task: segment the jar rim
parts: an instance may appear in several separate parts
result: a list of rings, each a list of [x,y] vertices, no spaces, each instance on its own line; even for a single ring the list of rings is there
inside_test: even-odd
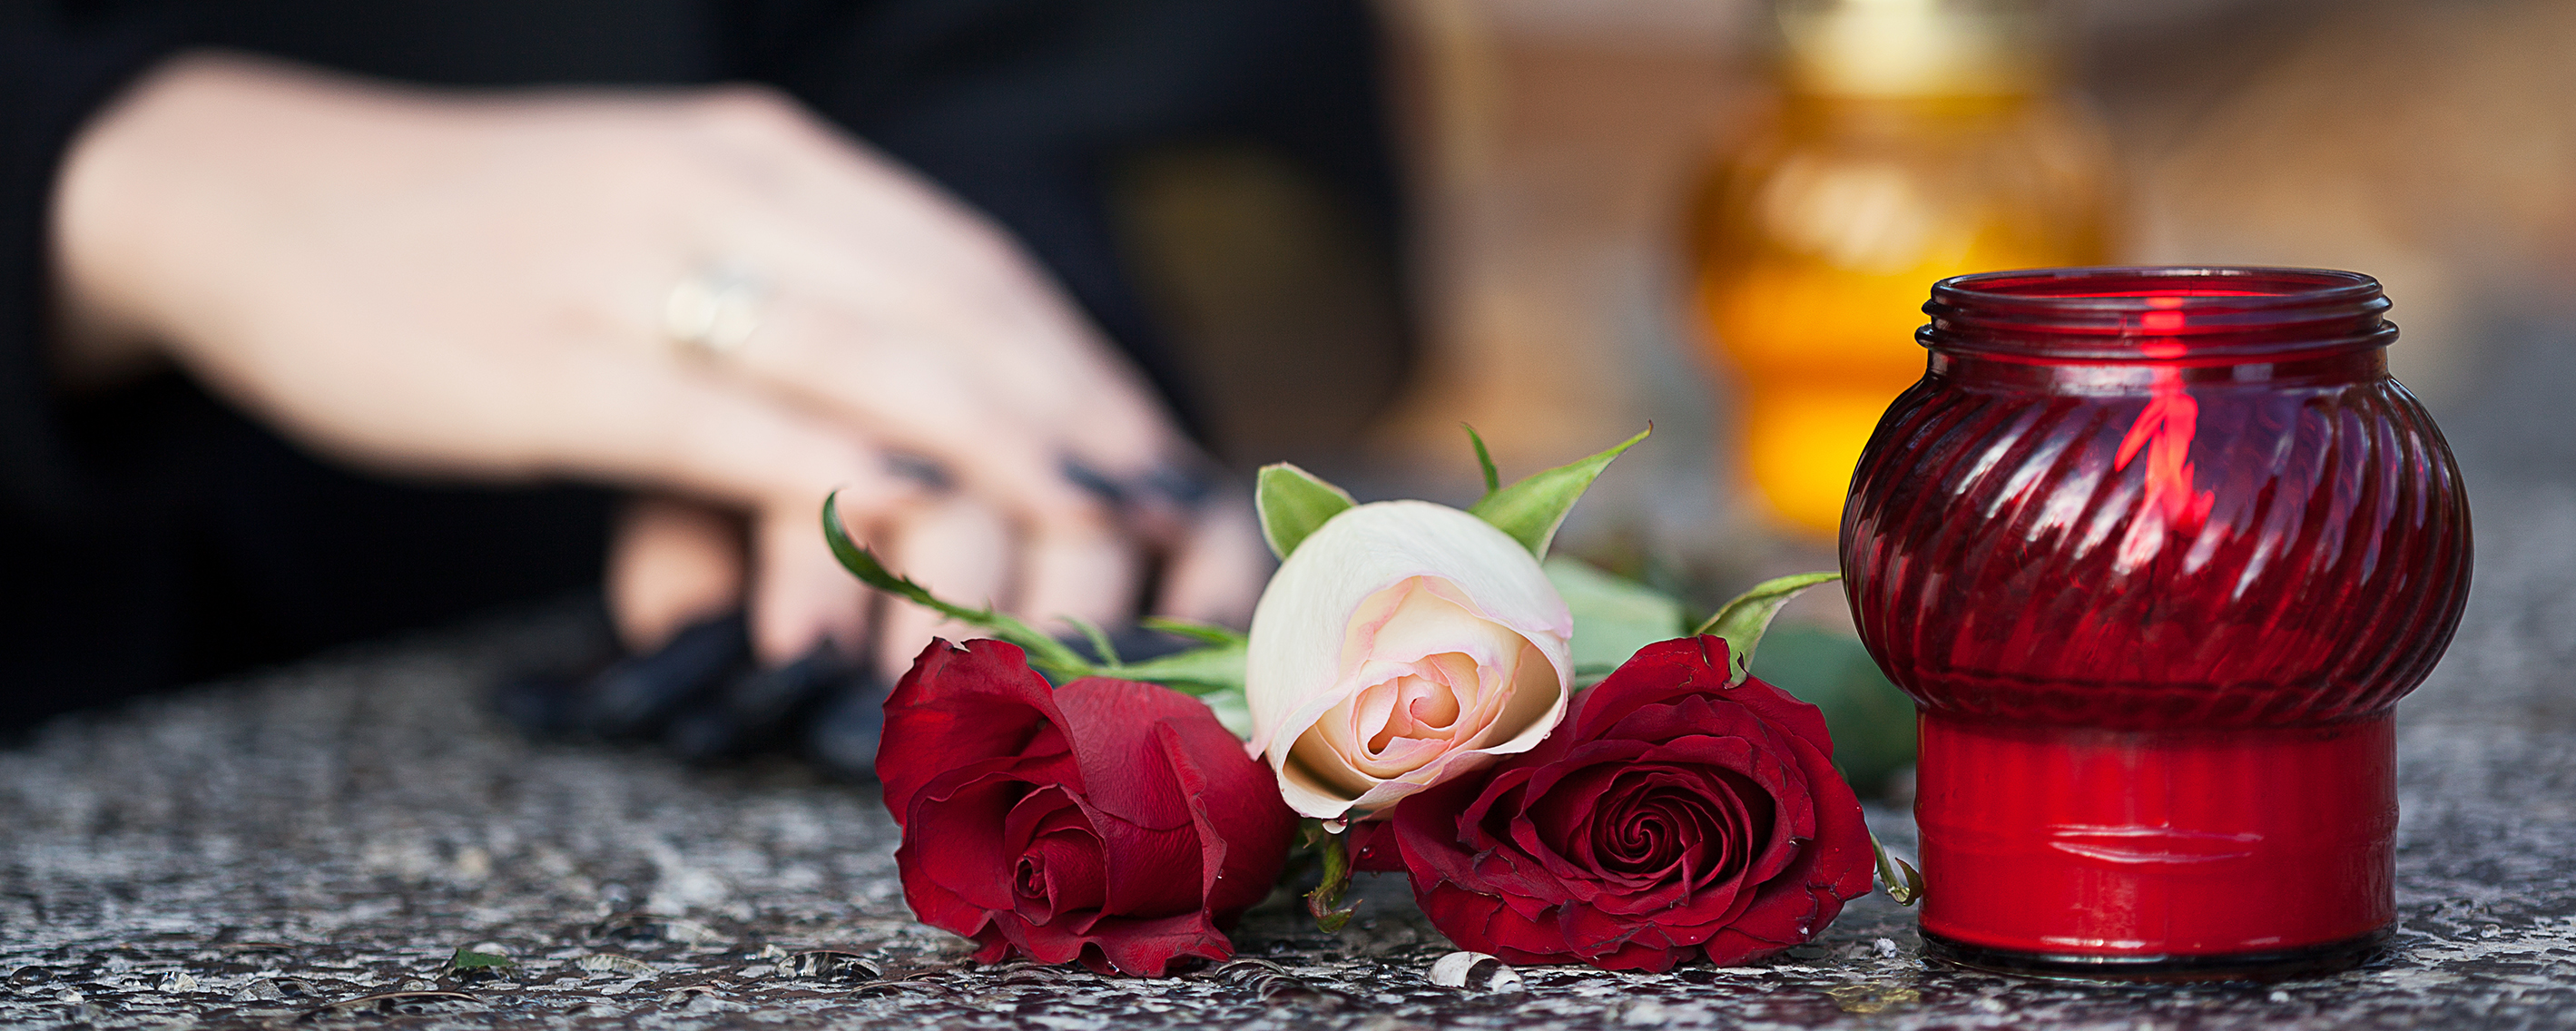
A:
[[[1932,350],[2034,360],[2138,360],[2225,363],[2386,347],[2398,333],[2382,316],[2390,306],[2377,279],[2359,273],[2324,269],[2244,266],[2108,266],[1997,271],[1955,276],[1936,282],[1924,310],[1932,320],[1918,332],[1918,341]]]

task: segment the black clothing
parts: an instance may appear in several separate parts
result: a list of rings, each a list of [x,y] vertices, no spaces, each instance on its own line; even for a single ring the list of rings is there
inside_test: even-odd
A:
[[[508,600],[544,596],[598,578],[608,497],[593,489],[494,490],[375,481],[314,460],[172,374],[105,396],[65,397],[52,390],[44,361],[47,205],[63,149],[85,119],[160,58],[182,47],[218,45],[411,83],[464,87],[772,83],[1010,226],[1191,420],[1173,363],[1121,266],[1106,185],[1123,155],[1178,138],[1260,142],[1313,174],[1391,242],[1395,217],[1367,12],[1357,0],[531,0],[20,0],[0,7],[0,584],[11,600],[0,626],[0,727],[159,685],[196,679]]]

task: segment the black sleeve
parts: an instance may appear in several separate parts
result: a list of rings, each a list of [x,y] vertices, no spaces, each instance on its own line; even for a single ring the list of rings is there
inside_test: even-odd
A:
[[[59,166],[72,139],[92,113],[181,40],[178,19],[158,9],[142,8],[111,17],[76,13],[90,6],[22,0],[0,7],[0,504],[31,514],[65,518],[73,508],[71,474],[62,452],[47,357],[50,203]]]

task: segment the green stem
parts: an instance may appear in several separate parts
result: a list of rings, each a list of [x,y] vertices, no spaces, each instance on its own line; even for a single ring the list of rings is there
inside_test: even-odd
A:
[[[1340,905],[1349,888],[1352,871],[1349,837],[1347,833],[1336,835],[1325,829],[1322,821],[1310,818],[1301,821],[1302,845],[1317,851],[1322,862],[1323,876],[1319,886],[1305,896],[1309,913],[1316,919],[1318,928],[1328,933],[1336,933],[1343,929],[1356,913],[1356,907]]]

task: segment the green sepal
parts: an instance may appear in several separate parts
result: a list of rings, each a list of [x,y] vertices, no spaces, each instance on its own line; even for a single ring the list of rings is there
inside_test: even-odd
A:
[[[1761,637],[1781,608],[1798,594],[1817,585],[1839,579],[1839,572],[1815,572],[1782,577],[1762,582],[1727,603],[1693,632],[1694,636],[1714,633],[1727,640],[1730,666],[1729,686],[1741,683],[1748,675],[1751,658]]]
[[[1875,856],[1877,874],[1882,886],[1891,899],[1903,906],[1913,906],[1924,896],[1924,883],[1920,873],[1901,859],[1892,858],[1872,832],[1869,839]]]
[[[1225,626],[1158,616],[1144,616],[1139,621],[1139,625],[1148,629],[1210,644],[1225,644],[1242,645],[1249,641],[1244,633]]]
[[[1058,617],[1081,633],[1090,645],[1097,662],[1108,668],[1121,668],[1124,664],[1108,634],[1095,623],[1089,620],[1067,614]]]
[[[1301,845],[1317,852],[1322,864],[1322,882],[1305,896],[1308,913],[1315,918],[1318,928],[1327,933],[1337,933],[1345,927],[1356,913],[1356,907],[1341,904],[1348,890],[1353,871],[1347,832],[1336,834],[1326,829],[1322,820],[1308,818],[1301,820]]]
[[[1462,422],[1461,426],[1469,436],[1480,468],[1485,490],[1484,498],[1489,498],[1499,490],[1500,483],[1498,470],[1485,443],[1475,429],[1470,425]]]
[[[1256,505],[1264,538],[1276,556],[1284,561],[1302,541],[1334,516],[1358,504],[1349,493],[1288,462],[1264,466],[1257,475]]]
[[[1243,690],[1246,666],[1246,647],[1239,642],[1197,648],[1135,663],[1103,668],[1098,675],[1163,684],[1188,694],[1201,695],[1223,690]]]
[[[1609,449],[1569,464],[1540,472],[1487,495],[1467,511],[1503,531],[1543,560],[1554,536],[1575,503],[1613,459],[1651,433],[1651,427]]]

